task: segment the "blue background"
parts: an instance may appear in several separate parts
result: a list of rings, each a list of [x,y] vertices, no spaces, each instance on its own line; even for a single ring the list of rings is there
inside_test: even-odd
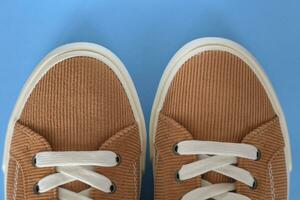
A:
[[[39,61],[52,49],[66,43],[78,41],[85,41],[98,43],[108,48],[118,55],[127,67],[136,85],[148,125],[150,112],[156,89],[163,71],[170,58],[185,43],[196,38],[208,36],[215,36],[229,38],[242,44],[255,55],[262,65],[273,83],[286,114],[292,144],[294,168],[291,178],[291,192],[290,199],[299,199],[300,171],[300,160],[297,154],[300,150],[299,122],[300,104],[300,21],[300,1],[294,0],[253,0],[249,1],[233,0],[197,0],[193,1],[173,0],[152,1],[110,0],[25,0],[0,0],[0,147],[2,155],[3,150],[6,127],[19,93],[25,81]],[[153,193],[151,164],[148,160],[146,173],[143,184],[142,199],[147,200],[153,199]],[[3,182],[0,182],[0,198],[3,198]],[[2,173],[0,179],[4,179]]]

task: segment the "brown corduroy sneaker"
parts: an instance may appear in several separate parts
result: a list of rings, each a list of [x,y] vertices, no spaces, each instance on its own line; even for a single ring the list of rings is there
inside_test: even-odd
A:
[[[87,43],[73,43],[59,48],[50,53],[39,65],[28,80],[19,98],[11,118],[7,132],[7,138],[4,159],[4,165],[6,192],[6,200],[48,200],[52,199],[75,200],[100,200],[104,199],[117,200],[121,199],[134,200],[139,199],[142,172],[144,168],[146,132],[142,110],[139,101],[134,85],[126,69],[119,59],[108,50],[98,45]]]
[[[155,200],[203,200],[207,199],[226,200],[283,200],[288,198],[289,173],[291,169],[291,157],[287,127],[282,110],[270,83],[255,59],[241,46],[231,41],[219,38],[203,38],[191,42],[178,51],[169,64],[165,71],[160,83],[153,107],[150,125],[150,131],[155,184]]]

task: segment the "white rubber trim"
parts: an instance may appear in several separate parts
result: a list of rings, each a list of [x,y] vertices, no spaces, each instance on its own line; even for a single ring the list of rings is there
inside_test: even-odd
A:
[[[8,168],[9,156],[9,151],[11,143],[14,127],[16,122],[19,118],[21,114],[26,102],[32,91],[41,78],[56,64],[66,59],[78,56],[84,56],[91,57],[103,62],[112,69],[120,81],[128,97],[135,119],[138,124],[140,135],[142,150],[141,164],[142,174],[145,169],[146,147],[146,130],[143,112],[139,100],[136,89],[130,76],[127,70],[124,65],[117,56],[107,49],[99,45],[91,43],[85,43],[81,42],[79,43],[73,43],[61,46],[51,52],[40,62],[26,82],[22,90],[14,109],[10,119],[6,134],[6,140],[4,152],[3,165],[3,169],[5,181],[5,187],[6,189],[7,172]]]
[[[238,57],[248,64],[252,70],[256,75],[263,86],[270,100],[275,111],[279,118],[285,142],[285,155],[287,167],[287,174],[289,180],[289,175],[292,169],[291,151],[287,126],[284,114],[278,99],[272,86],[271,83],[261,67],[254,57],[242,46],[232,41],[226,39],[220,38],[201,38],[190,42],[185,45],[180,49],[176,53],[169,62],[166,68],[160,81],[152,109],[150,121],[149,133],[150,137],[150,155],[152,160],[155,155],[155,151],[154,146],[156,129],[160,110],[161,110],[163,105],[169,88],[173,79],[177,72],[185,62],[193,56],[205,51],[214,50],[226,51]]]

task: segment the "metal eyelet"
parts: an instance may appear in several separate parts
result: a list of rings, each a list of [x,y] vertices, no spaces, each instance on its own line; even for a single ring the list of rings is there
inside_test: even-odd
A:
[[[120,155],[118,153],[116,157],[117,166],[120,165],[122,160]]]
[[[36,164],[37,163],[36,154],[32,159],[32,165],[35,167],[37,167]]]
[[[257,189],[258,185],[258,183],[256,179],[254,177],[254,180],[253,185],[249,188],[252,190],[253,190]]]
[[[112,184],[110,187],[110,193],[115,193],[117,189],[116,185],[113,183]]]
[[[40,193],[39,190],[40,192],[40,188],[38,184],[38,183],[34,185],[33,190],[34,194],[40,194]]]
[[[175,175],[175,178],[176,182],[181,182],[180,175],[179,176],[179,171],[177,171]]]
[[[178,144],[174,144],[176,145],[173,145],[173,152],[175,155],[179,155],[178,150]]]
[[[262,155],[261,151],[258,149],[257,150],[257,156],[256,161],[259,161],[261,159]]]

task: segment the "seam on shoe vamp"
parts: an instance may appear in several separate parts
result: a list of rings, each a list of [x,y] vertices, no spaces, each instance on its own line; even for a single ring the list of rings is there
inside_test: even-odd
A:
[[[252,134],[247,134],[244,138],[243,140],[247,139],[248,140],[254,139],[258,137],[263,134],[264,134],[265,130],[269,128],[269,127],[273,125],[277,122],[278,118],[276,115],[275,117],[268,121],[264,123],[261,126],[257,126],[259,127],[255,129],[250,132]],[[258,141],[261,145],[262,143],[261,144],[259,139]]]
[[[23,182],[22,183],[24,187],[24,191],[23,189],[24,194],[22,195],[25,200],[27,199],[26,194],[25,196],[26,192],[26,188],[24,175],[22,167],[14,156],[11,156],[10,159],[14,161],[16,163],[16,167],[17,165],[19,169],[17,170],[19,171],[18,174],[18,179],[19,179],[21,175],[22,177]],[[19,187],[20,183],[18,180],[18,185]],[[17,195],[16,196],[17,198]]]
[[[269,180],[270,182],[271,192],[272,200],[275,200],[276,199],[275,192],[274,180],[272,166],[271,162],[269,162],[268,167]]]
[[[134,162],[132,166],[134,173],[133,172],[134,176],[134,180],[135,194],[135,199],[137,199],[138,190],[137,183],[137,174],[136,163]]]
[[[269,177],[270,184],[270,188],[272,199],[272,200],[276,200],[276,192],[274,179],[273,172],[273,167],[272,162],[276,156],[277,156],[282,152],[282,148],[278,150],[272,155],[272,156],[269,162],[268,163],[268,176],[266,177]]]
[[[20,130],[29,140],[29,145],[28,143],[29,151],[33,145],[37,142],[40,142],[44,147],[49,148],[50,148],[51,151],[51,147],[50,144],[48,144],[42,136],[41,136],[36,132],[28,127],[24,125],[20,122],[18,120],[19,125],[16,125],[21,127],[18,127],[22,130]],[[30,131],[35,133],[36,134],[31,134]]]
[[[117,140],[125,135],[129,133],[130,134],[136,134],[134,133],[130,133],[130,132],[134,127],[135,129],[136,123],[135,121],[134,123],[122,129],[121,129],[115,133],[121,133],[119,134],[115,134],[105,141],[101,146],[101,148],[105,148],[107,147],[116,140]],[[139,129],[138,132],[140,131]]]
[[[16,200],[18,188],[17,189],[18,185],[19,173],[19,165],[17,161],[16,163],[15,171],[14,176],[16,177],[14,177],[13,196],[13,200]]]

